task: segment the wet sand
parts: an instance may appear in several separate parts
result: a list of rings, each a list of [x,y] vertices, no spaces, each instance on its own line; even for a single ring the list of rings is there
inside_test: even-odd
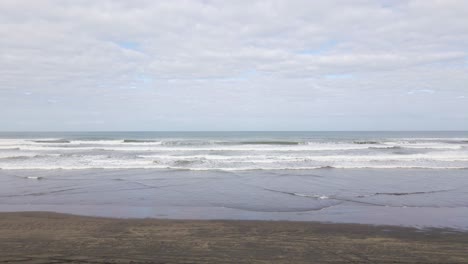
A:
[[[332,224],[309,222],[264,221],[178,220],[97,218],[41,212],[0,213],[0,262],[13,263],[227,263],[421,263],[468,263],[468,233],[444,229],[419,230],[414,228],[347,224]]]

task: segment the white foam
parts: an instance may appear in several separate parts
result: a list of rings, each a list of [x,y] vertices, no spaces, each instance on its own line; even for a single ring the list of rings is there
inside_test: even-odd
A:
[[[33,142],[37,139],[0,139],[0,169],[78,169],[107,168],[111,169],[134,168],[210,170],[216,170],[297,169],[315,169],[324,167],[345,168],[435,168],[456,169],[468,167],[468,149],[461,143],[447,143],[447,139],[431,142],[426,139],[408,139],[372,141],[355,144],[350,141],[344,142],[322,142],[304,141],[308,144],[286,145],[258,144],[252,144],[226,145],[224,141],[217,141],[205,140],[187,142],[182,140],[180,146],[167,139],[161,141],[147,142],[125,142],[121,140],[73,140],[68,143],[60,143],[46,142],[61,139],[38,139],[44,142]],[[111,152],[106,155],[102,155],[102,150]],[[394,147],[399,147],[396,151],[389,149]]]
[[[79,165],[71,166],[73,165],[43,164],[37,164],[29,166],[11,165],[5,167],[1,167],[2,170],[55,170],[59,169],[66,170],[100,169],[162,169],[181,170],[204,171],[238,171],[261,170],[304,170],[327,169],[468,169],[468,166],[431,166],[425,165],[421,166],[413,165],[372,165],[368,166],[364,165],[346,165],[324,166],[293,166],[271,167],[248,166],[244,167],[189,167],[177,166],[155,165],[151,164],[145,165],[130,164],[112,165],[104,165],[100,164],[92,165]]]
[[[199,145],[195,144],[189,146],[173,144],[166,144],[168,141],[142,142],[125,142],[122,140],[73,140],[68,143],[62,143],[52,142],[59,139],[51,139],[0,139],[0,149],[15,148],[19,148],[22,150],[39,151],[46,150],[93,150],[99,149],[111,151],[131,151],[135,152],[164,151],[172,152],[177,151],[250,151],[254,152],[277,151],[287,152],[290,151],[318,151],[363,150],[371,148],[386,148],[397,147],[411,149],[450,149],[455,150],[463,148],[465,144],[455,144],[440,142],[417,142],[416,140],[408,141],[403,140],[382,142],[375,144],[358,144],[342,142],[340,143],[306,142],[305,144],[293,145],[242,145],[218,145],[214,142],[208,145],[201,143]]]
[[[26,179],[30,179],[37,180],[43,179],[43,177],[35,176],[27,176]]]

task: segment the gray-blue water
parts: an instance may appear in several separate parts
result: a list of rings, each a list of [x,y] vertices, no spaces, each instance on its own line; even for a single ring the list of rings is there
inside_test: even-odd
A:
[[[100,132],[74,133],[0,133],[0,211],[44,210],[89,215],[121,217],[146,217],[194,219],[254,219],[322,221],[403,225],[426,227],[449,227],[468,230],[468,132]]]

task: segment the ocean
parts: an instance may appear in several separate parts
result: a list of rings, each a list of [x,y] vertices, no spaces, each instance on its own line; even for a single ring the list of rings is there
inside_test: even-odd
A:
[[[131,168],[189,170],[286,170],[330,168],[397,168],[462,169],[468,168],[468,132],[462,132],[81,132],[68,133],[0,133],[0,169],[86,169],[95,168],[116,169]]]
[[[0,134],[0,211],[52,211],[86,215],[141,218],[146,217],[188,219],[234,219],[312,221],[382,224],[428,227],[445,227],[468,230],[468,132],[65,132],[18,133],[4,132]]]

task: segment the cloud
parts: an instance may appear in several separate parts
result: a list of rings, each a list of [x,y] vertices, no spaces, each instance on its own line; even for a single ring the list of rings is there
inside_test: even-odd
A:
[[[427,116],[425,123],[414,123],[415,129],[468,128],[452,116],[453,111],[468,112],[467,106],[455,98],[467,90],[468,4],[464,1],[409,0],[385,1],[260,1],[128,1],[118,0],[44,1],[2,0],[0,5],[0,105],[5,129],[15,129],[19,121],[22,129],[85,130],[95,116],[87,112],[100,111],[105,122],[94,122],[92,129],[157,130],[186,129],[332,129],[382,128],[378,116],[387,117],[384,126],[393,129],[412,129],[404,119],[411,114]],[[27,120],[47,119],[62,121],[75,117],[77,122],[59,122],[39,124]],[[431,118],[432,113],[428,106],[438,107],[447,121]],[[407,94],[432,94],[431,99],[420,96],[417,102],[406,101]],[[53,111],[42,103],[52,97],[56,100]],[[353,128],[343,121],[344,117],[356,121]],[[394,110],[395,100],[399,100],[399,111]],[[154,123],[147,123],[155,116],[160,116]],[[280,117],[277,123],[267,121]],[[376,117],[366,117],[370,111]]]
[[[138,51],[140,50],[139,44],[135,42],[127,41],[119,41],[114,43],[118,44],[117,45],[124,49],[126,49]]]
[[[324,76],[326,77],[324,78],[330,79],[334,79],[353,78],[353,74],[328,74]]]
[[[417,90],[412,90],[408,92],[407,93],[411,95],[414,94],[434,94],[436,91],[429,89],[415,89]]]

